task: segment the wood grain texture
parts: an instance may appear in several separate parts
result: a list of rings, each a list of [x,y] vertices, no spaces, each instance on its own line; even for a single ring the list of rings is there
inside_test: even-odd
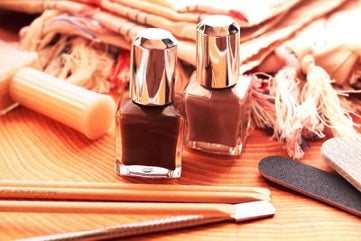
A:
[[[0,162],[0,180],[32,180],[55,181],[130,183],[157,183],[247,186],[268,187],[272,192],[272,202],[276,208],[276,214],[274,218],[240,224],[228,223],[216,224],[173,232],[167,232],[128,239],[135,240],[175,240],[188,239],[203,240],[211,238],[215,240],[280,240],[284,239],[303,240],[339,240],[355,240],[359,237],[361,228],[360,220],[356,217],[329,206],[291,192],[267,182],[259,175],[257,167],[259,160],[268,155],[286,155],[282,145],[273,141],[263,131],[252,131],[242,155],[239,159],[234,160],[216,156],[205,156],[199,153],[186,151],[183,163],[183,176],[176,180],[154,180],[131,178],[123,178],[115,175],[113,170],[114,160],[114,136],[111,130],[107,135],[96,141],[91,141],[77,132],[65,126],[27,109],[21,107],[4,116],[0,117]],[[1,240],[7,240],[49,234],[82,230],[99,227],[105,225],[112,225],[160,217],[155,215],[92,215],[88,214],[76,215],[47,214],[35,213],[0,213],[0,226]],[[322,160],[320,152],[322,141],[311,142],[311,148],[306,151],[304,162],[328,171],[333,171]]]
[[[281,144],[271,140],[269,136],[261,131],[252,131],[242,155],[239,159],[227,159],[223,157],[204,155],[194,152],[186,151],[184,156],[182,178],[175,180],[149,180],[133,178],[123,178],[114,174],[114,139],[113,128],[103,137],[95,141],[91,141],[77,132],[63,125],[25,108],[20,107],[0,118],[0,180],[27,180],[89,182],[134,183],[161,183],[176,184],[213,185],[251,186],[271,188],[272,196],[272,202],[277,210],[274,218],[242,223],[225,223],[215,224],[173,232],[166,232],[126,239],[127,240],[285,240],[359,240],[361,233],[361,222],[357,217],[324,204],[292,192],[270,183],[261,177],[257,168],[259,160],[270,155],[276,155],[287,156]],[[152,215],[76,214],[15,213],[0,213],[0,240],[11,240],[28,237],[83,230],[105,226],[153,219],[164,216]],[[320,148],[323,140],[310,142],[311,147],[307,149],[303,162],[327,171],[333,171],[323,162],[320,152]]]

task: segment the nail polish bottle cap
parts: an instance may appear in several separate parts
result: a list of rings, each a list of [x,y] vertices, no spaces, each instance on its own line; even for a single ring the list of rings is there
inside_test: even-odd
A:
[[[197,78],[201,85],[207,88],[224,88],[232,86],[236,84],[239,78],[239,54],[240,34],[240,30],[239,26],[231,17],[223,15],[212,15],[204,18],[197,26]]]
[[[142,105],[151,106],[156,106],[169,104],[173,101],[175,76],[176,60],[177,42],[174,36],[169,32],[165,30],[157,28],[148,28],[138,32],[134,39],[131,50],[130,93],[130,98],[135,102]]]

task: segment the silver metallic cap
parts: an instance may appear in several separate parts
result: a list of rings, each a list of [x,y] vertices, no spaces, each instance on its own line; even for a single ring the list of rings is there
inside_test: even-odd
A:
[[[135,102],[144,105],[150,106],[165,105],[173,101],[175,76],[176,60],[177,42],[174,36],[169,32],[165,30],[157,28],[150,28],[139,31],[134,39],[131,50],[130,93],[130,98]]]
[[[197,26],[197,63],[196,61],[197,69],[197,78],[201,85],[207,88],[224,88],[235,85],[238,80],[239,68],[239,54],[240,34],[240,30],[239,26],[231,17],[223,15],[212,15],[204,18]]]

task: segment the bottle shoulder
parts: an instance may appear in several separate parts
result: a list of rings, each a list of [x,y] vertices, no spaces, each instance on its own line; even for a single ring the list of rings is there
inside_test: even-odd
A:
[[[181,115],[177,109],[171,104],[160,106],[143,106],[134,102],[135,101],[129,100],[119,107],[117,112],[124,115],[140,116],[149,117],[168,117],[181,118]]]
[[[206,88],[200,84],[195,79],[191,80],[184,91],[184,95],[185,99],[190,98],[196,98],[211,99],[221,101],[235,100],[238,99],[243,100],[247,98],[249,94],[251,85],[251,77],[246,76],[242,76],[237,83],[233,86],[227,88],[215,89],[210,89]]]
[[[241,76],[238,81],[236,85],[232,87],[232,92],[241,99],[243,99],[248,98],[250,90],[251,90],[252,78],[251,76]]]

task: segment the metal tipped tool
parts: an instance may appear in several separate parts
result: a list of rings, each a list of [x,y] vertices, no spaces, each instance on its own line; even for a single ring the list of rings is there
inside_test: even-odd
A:
[[[275,214],[275,207],[268,201],[253,201],[255,202],[250,202],[231,205],[234,209],[234,213],[230,215],[226,212],[224,216],[219,216],[215,217],[211,216],[195,215],[183,215],[147,221],[112,226],[91,230],[44,236],[25,239],[21,239],[21,241],[46,241],[85,240],[99,240],[117,238],[123,238],[142,234],[146,234],[179,229],[226,221],[233,221],[238,222],[262,218],[270,217]]]

